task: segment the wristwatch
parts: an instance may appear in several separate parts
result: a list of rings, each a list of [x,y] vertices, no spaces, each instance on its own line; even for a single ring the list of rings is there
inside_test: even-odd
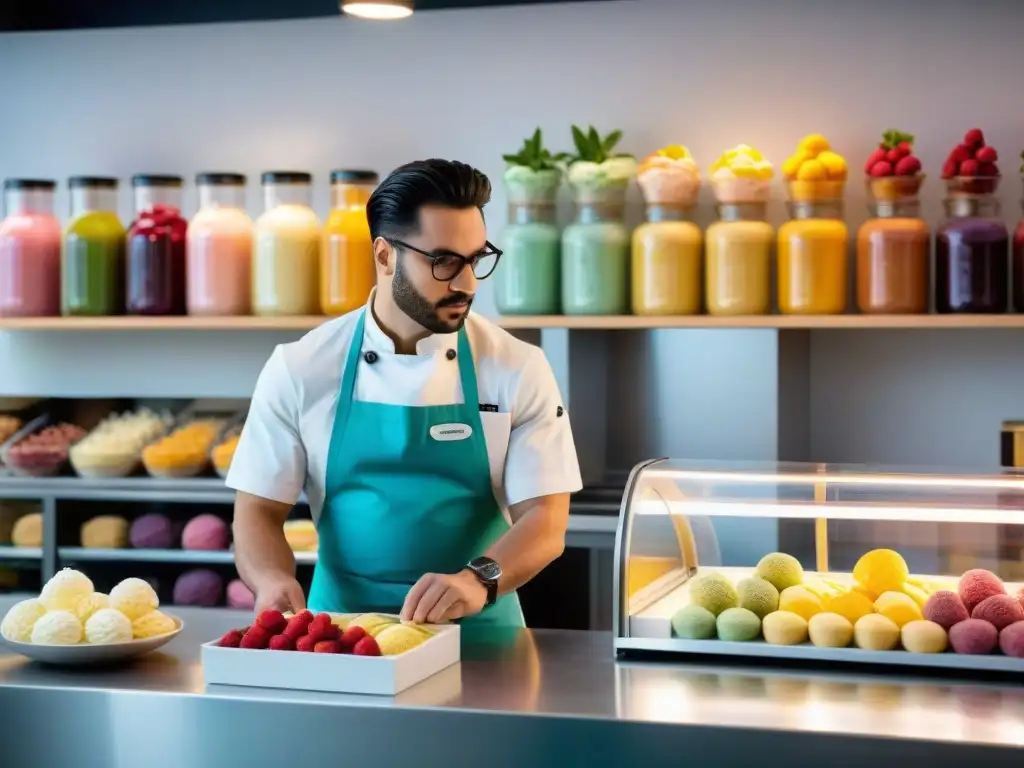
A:
[[[485,587],[487,591],[486,607],[494,604],[497,598],[498,584],[502,574],[502,570],[496,561],[489,557],[481,556],[470,561],[465,567],[472,572]]]

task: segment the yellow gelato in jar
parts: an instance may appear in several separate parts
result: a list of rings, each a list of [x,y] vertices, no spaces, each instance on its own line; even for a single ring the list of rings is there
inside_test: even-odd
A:
[[[699,314],[702,309],[702,254],[703,238],[699,227],[690,220],[690,213],[700,189],[700,172],[688,149],[677,144],[664,148],[644,159],[638,167],[637,181],[646,203],[646,222],[634,230],[631,247],[631,304],[633,313],[639,315],[680,315]]]
[[[718,204],[719,220],[710,226],[706,234],[705,289],[708,313],[714,315],[761,315],[770,312],[770,275],[775,232],[767,220],[767,209],[774,169],[758,150],[747,145],[740,145],[727,151],[711,166],[711,182]]]

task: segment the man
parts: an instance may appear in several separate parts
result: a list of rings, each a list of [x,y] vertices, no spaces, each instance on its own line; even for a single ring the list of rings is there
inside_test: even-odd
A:
[[[282,527],[302,488],[306,490],[319,535],[319,556],[308,601],[311,610],[400,613],[404,620],[432,623],[459,619],[487,625],[524,626],[516,591],[563,552],[570,494],[582,485],[567,413],[544,353],[469,312],[480,281],[491,275],[501,253],[488,242],[482,209],[492,194],[487,176],[463,163],[429,159],[397,168],[375,191],[366,205],[378,281],[366,307],[326,323],[296,342],[277,346],[261,373],[226,483],[237,492],[234,523],[236,557],[240,574],[256,595],[256,609],[302,610],[306,602],[295,576],[295,561]]]

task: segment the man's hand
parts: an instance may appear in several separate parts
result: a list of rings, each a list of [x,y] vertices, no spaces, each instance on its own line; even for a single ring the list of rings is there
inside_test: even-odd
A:
[[[436,624],[477,614],[484,608],[487,597],[487,589],[472,572],[465,570],[455,574],[427,574],[421,577],[408,593],[401,612],[401,620],[421,623]]]
[[[274,609],[284,612],[290,611],[297,613],[305,608],[305,597],[302,589],[297,580],[289,576],[280,576],[258,585],[255,596],[255,609],[256,615],[267,609]]]

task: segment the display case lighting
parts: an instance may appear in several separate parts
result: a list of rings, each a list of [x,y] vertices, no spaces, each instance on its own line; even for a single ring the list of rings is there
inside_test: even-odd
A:
[[[393,20],[406,18],[412,15],[414,10],[413,0],[341,0],[340,7],[342,12],[359,18],[377,20]]]

